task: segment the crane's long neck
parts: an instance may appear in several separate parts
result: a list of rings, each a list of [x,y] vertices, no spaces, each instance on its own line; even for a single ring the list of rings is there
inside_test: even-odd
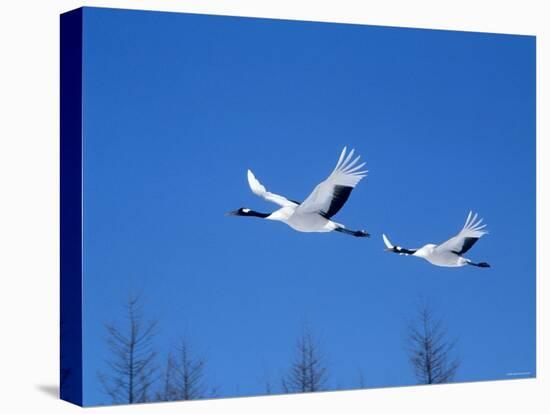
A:
[[[419,251],[416,249],[411,249],[403,248],[399,246],[394,246],[390,249],[389,250],[395,253],[409,255],[414,255]]]
[[[251,210],[246,213],[246,216],[262,218],[266,219],[269,215],[270,217],[270,213],[263,213],[252,210]]]

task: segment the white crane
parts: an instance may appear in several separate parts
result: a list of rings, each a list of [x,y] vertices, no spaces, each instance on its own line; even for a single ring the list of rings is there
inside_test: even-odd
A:
[[[463,229],[457,235],[439,245],[433,244],[428,244],[418,249],[408,249],[392,245],[387,236],[383,234],[383,239],[388,251],[404,255],[408,255],[422,258],[434,265],[445,267],[460,267],[468,265],[487,268],[489,264],[485,262],[476,263],[462,256],[483,236],[488,233],[484,228],[486,227],[481,218],[478,221],[478,214],[473,215],[470,210]]]
[[[355,231],[347,229],[344,225],[330,220],[342,207],[348,199],[351,192],[361,179],[366,176],[367,171],[362,169],[366,163],[357,164],[360,157],[353,158],[354,152],[353,148],[346,157],[346,148],[344,147],[336,166],[328,178],[315,187],[312,193],[301,203],[287,199],[286,197],[269,192],[256,178],[250,169],[247,174],[249,185],[253,193],[282,207],[271,213],[260,213],[244,207],[226,214],[231,215],[262,218],[267,220],[280,221],[288,225],[295,230],[302,232],[326,232],[335,231],[358,237],[368,237],[369,235],[366,231],[360,230]]]

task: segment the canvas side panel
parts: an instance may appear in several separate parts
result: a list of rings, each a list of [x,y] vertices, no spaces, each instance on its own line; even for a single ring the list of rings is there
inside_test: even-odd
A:
[[[60,58],[60,201],[60,380],[60,398],[81,406],[83,398],[82,381],[82,217],[82,8],[61,15]]]

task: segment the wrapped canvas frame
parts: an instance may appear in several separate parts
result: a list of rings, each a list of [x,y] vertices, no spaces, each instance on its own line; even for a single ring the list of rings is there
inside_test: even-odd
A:
[[[80,405],[98,405],[98,399],[86,399],[86,392],[90,382],[85,383],[85,368],[87,357],[84,343],[85,319],[84,305],[86,294],[85,290],[84,267],[86,253],[84,243],[84,225],[89,211],[85,211],[85,195],[84,180],[90,177],[90,172],[85,171],[85,148],[88,143],[93,145],[93,138],[84,142],[84,87],[85,81],[84,40],[85,7],[61,15],[61,146],[60,150],[61,174],[61,197],[60,201],[61,215],[60,247],[61,253],[60,265],[61,275],[61,331],[60,369],[61,399]],[[392,244],[388,238],[384,237],[385,247],[390,253],[413,256],[417,250]],[[256,177],[249,171],[247,180],[253,192],[269,200]],[[258,213],[247,208],[240,208],[229,213],[235,215],[265,218],[269,213]],[[232,21],[237,27],[240,22],[249,22],[261,23],[262,19],[248,19],[214,16],[208,17],[204,18]],[[338,232],[343,233],[345,238],[350,236],[365,237],[367,233],[352,226],[353,230],[338,228]],[[510,370],[510,377],[520,376],[535,377],[535,368],[527,370]],[[331,207],[325,214],[336,211],[346,202],[351,190],[339,190],[345,194],[335,207]],[[286,22],[290,25],[310,25],[309,27],[327,27],[331,25],[309,22]],[[313,343],[312,338],[305,334],[298,343]],[[487,263],[480,262],[466,263],[482,267],[488,267]],[[382,241],[377,234],[376,246],[382,248]],[[236,226],[237,221],[227,221],[227,226]],[[234,232],[247,232],[236,227],[232,227]],[[473,242],[468,240],[466,249],[472,247]],[[421,29],[407,29],[418,32],[429,32]],[[334,25],[335,28],[349,27],[349,25]],[[395,28],[385,28],[384,30],[406,30]],[[274,23],[268,20],[262,21],[268,25]],[[155,13],[135,11],[131,13]],[[270,228],[257,225],[259,229]],[[246,146],[250,147],[251,142],[245,142]],[[407,217],[398,217],[401,222]],[[294,230],[300,226],[293,226],[289,226]],[[239,395],[228,393],[224,396]],[[176,19],[178,14],[170,14]],[[107,322],[97,320],[98,324]],[[240,180],[234,191],[240,186]],[[395,254],[391,259],[398,259]],[[94,275],[87,274],[88,279]],[[404,385],[400,383],[388,385]],[[480,224],[470,224],[474,227]],[[241,259],[247,259],[245,254]]]
[[[61,38],[60,85],[61,89],[60,128],[60,173],[61,177],[60,188],[60,304],[60,395],[62,399],[81,405],[83,401],[82,364],[83,359],[82,346],[82,265],[82,8],[61,15]]]

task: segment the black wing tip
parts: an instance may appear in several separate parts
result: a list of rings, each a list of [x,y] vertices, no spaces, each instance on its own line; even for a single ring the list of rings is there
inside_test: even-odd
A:
[[[333,190],[332,199],[331,203],[327,211],[321,214],[326,218],[330,218],[336,214],[343,206],[347,201],[353,189],[354,188],[350,186],[336,185]]]
[[[475,243],[479,240],[479,237],[466,237],[465,239],[464,237],[464,242],[462,248],[458,251],[452,251],[455,253],[459,255],[465,254],[466,252],[470,250]]]

